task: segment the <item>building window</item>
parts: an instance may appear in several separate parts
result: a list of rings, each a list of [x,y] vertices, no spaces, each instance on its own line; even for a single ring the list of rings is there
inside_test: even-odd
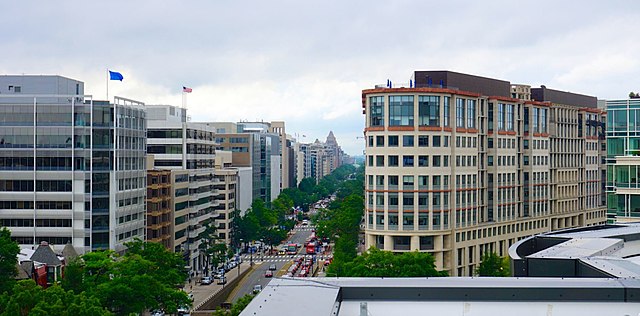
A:
[[[418,136],[418,146],[421,147],[428,147],[429,145],[429,136],[425,135],[422,135]]]
[[[464,128],[465,126],[465,117],[464,106],[465,100],[460,98],[456,98],[456,127],[460,128]]]
[[[441,156],[439,155],[436,155],[432,156],[432,166],[435,167],[440,167],[441,165]]]
[[[390,155],[389,158],[389,166],[391,167],[398,166],[399,162],[399,159],[397,155]]]
[[[403,138],[403,147],[413,147],[414,145],[414,136],[412,135],[404,135]]]
[[[403,158],[403,166],[406,167],[413,167],[414,165],[414,156],[412,155],[404,155]]]
[[[433,136],[433,147],[441,147],[441,136]]]
[[[504,130],[505,116],[505,104],[499,103],[498,106],[498,119],[497,121],[498,125],[497,129],[500,130]]]
[[[440,100],[439,96],[419,96],[418,104],[419,108],[419,126],[439,126],[440,110]]]
[[[398,137],[397,135],[393,136],[391,135],[389,136],[388,137],[388,146],[391,147],[398,147],[399,142]]]
[[[418,158],[418,166],[421,167],[428,167],[429,163],[428,165],[429,160],[429,156],[425,155],[419,155]]]
[[[384,96],[377,96],[375,97],[370,97],[370,126],[384,126]]]
[[[467,100],[467,128],[475,128],[476,124],[476,100]]]
[[[389,96],[389,126],[414,126],[414,96]]]
[[[376,156],[376,166],[381,167],[385,166],[384,165],[384,157],[383,155],[380,155]]]
[[[447,96],[444,97],[443,108],[443,126],[445,127],[449,127],[450,125],[450,103],[451,98]]]
[[[507,104],[506,107],[507,107],[506,120],[507,120],[506,125],[506,130],[511,131],[515,130],[514,129],[514,105],[512,104]]]
[[[379,147],[384,147],[384,136],[376,136],[376,146]]]

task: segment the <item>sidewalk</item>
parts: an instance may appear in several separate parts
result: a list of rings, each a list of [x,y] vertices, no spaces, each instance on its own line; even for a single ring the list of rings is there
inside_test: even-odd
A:
[[[192,310],[194,310],[201,305],[211,297],[224,288],[227,285],[221,285],[217,284],[218,279],[214,279],[212,284],[208,285],[201,285],[200,282],[202,275],[196,277],[191,279],[191,282],[186,282],[185,284],[184,291],[188,293],[193,295],[193,299]],[[249,262],[242,262],[239,266],[228,272],[224,274],[228,283],[235,279],[240,274],[250,268]]]

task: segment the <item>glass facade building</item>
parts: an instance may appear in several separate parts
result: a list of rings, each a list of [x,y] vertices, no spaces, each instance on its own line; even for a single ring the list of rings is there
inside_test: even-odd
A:
[[[606,101],[607,119],[606,129],[607,149],[607,181],[606,185],[607,195],[607,213],[609,222],[637,221],[640,217],[640,99],[630,99],[626,100],[616,100]]]
[[[136,237],[144,239],[146,182],[145,154],[146,150],[146,115],[142,103],[117,97],[114,103],[93,100],[90,96],[82,95],[83,86],[81,82],[58,76],[5,76],[0,79],[0,86],[8,91],[0,93],[0,213],[1,225],[12,230],[12,238],[22,246],[29,247],[45,241],[59,248],[70,242],[80,252],[101,249],[125,250],[124,243]]]

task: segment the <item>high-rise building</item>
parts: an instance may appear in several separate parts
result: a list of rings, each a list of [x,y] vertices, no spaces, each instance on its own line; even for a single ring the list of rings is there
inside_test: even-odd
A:
[[[125,250],[124,243],[136,237],[145,239],[145,225],[146,167],[145,162],[146,140],[146,114],[143,103],[123,98],[116,97],[114,103],[94,100],[90,95],[84,95],[84,83],[60,76],[23,76],[0,76],[0,224],[9,228],[14,239],[23,247],[33,247],[44,241],[60,250],[69,242],[81,253],[98,249],[111,249],[120,252]]]
[[[601,121],[596,108],[596,98],[545,88],[531,89],[531,100],[526,100],[527,92],[519,91],[525,99],[512,98],[512,85],[506,81],[446,71],[416,71],[407,87],[394,87],[389,84],[362,91],[364,112],[366,116],[365,231],[365,245],[396,252],[420,250],[433,253],[437,267],[455,276],[473,275],[483,253],[494,252],[504,257],[510,245],[527,236],[558,229],[605,223],[605,208],[601,199],[600,149],[603,141],[594,130],[588,129],[588,120]]]
[[[231,243],[232,225],[234,212],[237,208],[237,198],[239,189],[238,184],[238,176],[239,172],[238,168],[232,167],[232,157],[231,152],[217,150],[216,157],[215,178],[219,181],[213,186],[217,195],[217,200],[221,201],[214,209],[216,210],[215,223],[219,240],[229,245]]]
[[[205,231],[207,225],[215,225],[215,219],[218,215],[217,208],[221,203],[215,186],[221,183],[216,177],[215,160],[215,129],[202,123],[187,122],[186,109],[168,105],[148,105],[148,136],[147,153],[154,155],[154,168],[171,170],[173,227],[171,247],[176,252],[182,253],[191,269],[199,271],[205,269],[206,255],[201,249],[202,239],[201,233]]]
[[[250,167],[252,171],[252,181],[251,188],[253,191],[251,200],[260,199],[266,202],[270,202],[277,198],[280,192],[280,182],[282,174],[281,169],[281,152],[279,146],[281,140],[280,135],[269,132],[270,126],[268,123],[252,123],[242,122],[237,125],[236,132],[229,132],[216,134],[217,149],[232,152],[232,165],[235,167]],[[234,130],[230,123],[219,122],[204,123],[217,130]],[[240,209],[244,212],[247,209]]]
[[[146,201],[147,205],[146,228],[146,241],[161,243],[167,250],[174,251],[171,245],[172,237],[172,221],[173,217],[172,212],[173,201],[172,196],[171,170],[153,170],[153,156],[149,154],[147,162],[148,169],[147,174],[147,194]]]
[[[640,114],[640,99],[634,98],[625,100],[606,100],[607,121],[606,128],[607,152],[607,182],[606,186],[607,194],[608,222],[620,222],[639,221],[640,215],[640,135]]]
[[[317,139],[312,144],[299,144],[299,151],[303,156],[298,158],[302,165],[301,169],[303,173],[303,178],[313,178],[317,182],[325,176],[332,172],[344,163],[343,159],[344,153],[338,144],[336,138],[331,130],[324,143]]]

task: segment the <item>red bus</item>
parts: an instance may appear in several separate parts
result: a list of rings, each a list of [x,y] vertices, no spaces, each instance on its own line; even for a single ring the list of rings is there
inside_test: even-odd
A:
[[[306,249],[306,253],[309,254],[314,254],[316,253],[315,249],[316,245],[314,242],[311,242],[307,244]]]
[[[292,255],[298,254],[297,253],[297,244],[293,243],[289,244],[288,243],[286,250],[287,248],[287,254]]]

